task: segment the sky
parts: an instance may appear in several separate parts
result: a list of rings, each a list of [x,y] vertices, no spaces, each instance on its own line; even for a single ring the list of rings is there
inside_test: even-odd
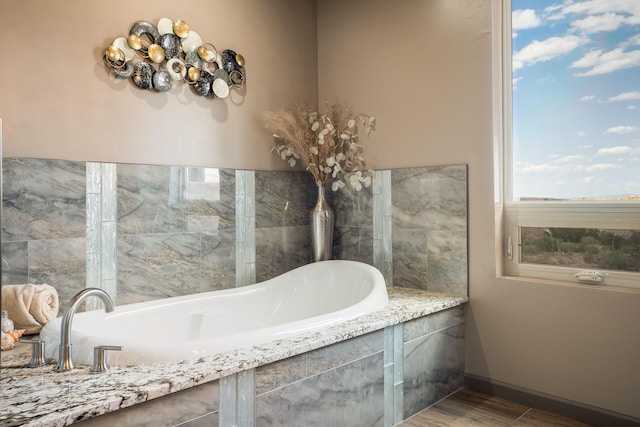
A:
[[[640,0],[512,0],[513,140],[513,167],[514,199],[525,197],[546,197],[564,199],[615,197],[626,195],[640,195]]]

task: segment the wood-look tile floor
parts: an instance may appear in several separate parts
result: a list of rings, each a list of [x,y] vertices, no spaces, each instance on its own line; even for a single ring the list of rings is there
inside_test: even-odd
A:
[[[402,423],[398,427],[448,427],[452,426],[477,427],[492,427],[505,426],[528,427],[588,427],[590,425],[555,414],[531,408],[499,398],[489,396],[472,391],[464,389],[428,408]]]

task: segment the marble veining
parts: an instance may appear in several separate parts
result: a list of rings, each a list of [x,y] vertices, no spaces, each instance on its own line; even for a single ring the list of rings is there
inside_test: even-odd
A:
[[[28,348],[21,344],[17,350],[2,353],[2,370],[0,374],[0,426],[24,425],[29,426],[62,426],[124,408],[178,391],[183,390],[237,373],[362,335],[463,304],[469,300],[464,296],[441,294],[396,287],[389,287],[390,305],[385,309],[344,323],[288,339],[199,359],[167,364],[154,364],[131,367],[113,367],[109,373],[97,376],[89,374],[87,367],[64,373],[54,373],[52,363],[44,367],[31,369],[22,367],[29,361]]]
[[[65,161],[34,159],[2,159],[3,189],[2,242],[47,239],[78,238],[85,236],[85,188],[86,172],[84,163]]]
[[[257,426],[281,426],[285,427],[310,426],[343,426],[354,425],[372,427],[383,427],[384,396],[383,353],[379,352],[349,364],[322,373],[308,381],[300,381],[257,397],[256,402]]]
[[[120,164],[95,164],[71,161],[3,158],[2,284],[47,283],[55,287],[64,302],[84,286],[98,286],[113,291],[119,305],[194,292],[235,287],[262,281],[309,262],[308,212],[315,200],[315,186],[307,173],[300,171],[277,172]],[[375,171],[373,186],[357,193],[347,188],[327,193],[337,215],[332,258],[357,260],[374,265],[382,271],[388,284],[446,293],[467,294],[467,182],[466,165]],[[112,171],[107,175],[90,172],[106,168]],[[93,218],[100,209],[102,219]]]

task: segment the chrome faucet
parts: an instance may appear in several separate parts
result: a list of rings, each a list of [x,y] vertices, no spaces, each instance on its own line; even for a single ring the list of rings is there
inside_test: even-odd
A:
[[[72,370],[74,366],[71,355],[71,330],[73,317],[80,303],[90,296],[95,296],[100,298],[104,305],[106,313],[114,311],[114,305],[113,301],[107,292],[99,288],[85,288],[73,296],[62,317],[61,328],[61,342],[59,348],[59,356],[57,365],[55,369],[58,372]]]

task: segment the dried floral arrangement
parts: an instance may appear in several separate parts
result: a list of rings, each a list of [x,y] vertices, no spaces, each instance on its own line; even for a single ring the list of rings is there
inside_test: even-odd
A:
[[[274,135],[275,143],[272,150],[293,168],[300,160],[313,177],[317,186],[327,186],[331,179],[331,190],[336,191],[348,184],[352,188],[358,191],[371,185],[371,173],[363,156],[363,148],[359,141],[359,128],[363,128],[368,137],[375,129],[376,121],[375,117],[364,114],[354,115],[350,107],[341,103],[332,103],[324,102],[320,112],[313,108],[302,104],[298,105],[295,112],[286,111],[268,112],[265,116],[265,127]]]

